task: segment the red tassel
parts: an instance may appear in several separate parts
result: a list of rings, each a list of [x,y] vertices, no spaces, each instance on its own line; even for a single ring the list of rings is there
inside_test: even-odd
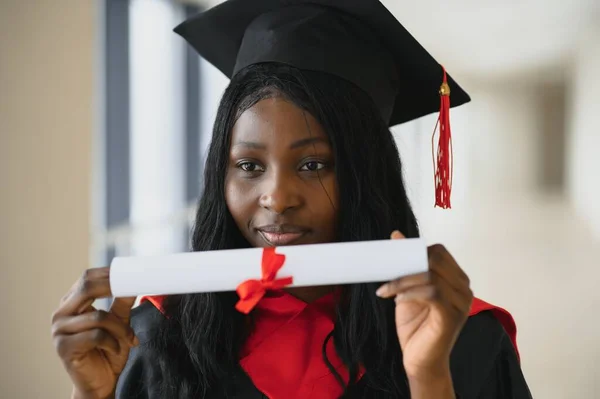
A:
[[[452,176],[453,166],[451,133],[449,116],[450,108],[450,89],[447,80],[446,72],[442,65],[443,73],[443,81],[439,91],[440,97],[440,111],[437,123],[432,136],[432,150],[434,173],[435,197],[436,197],[435,206],[445,209],[451,208],[451,204],[450,200],[452,187]],[[437,150],[437,157],[434,153],[435,145],[435,133],[439,125],[439,138]]]

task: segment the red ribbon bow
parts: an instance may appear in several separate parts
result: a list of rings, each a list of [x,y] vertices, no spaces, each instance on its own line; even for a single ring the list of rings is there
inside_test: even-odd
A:
[[[275,248],[270,247],[263,250],[262,261],[261,265],[262,271],[262,276],[261,280],[250,279],[244,282],[239,285],[236,290],[240,298],[236,305],[236,309],[244,314],[248,314],[261,299],[269,289],[273,290],[280,289],[293,283],[293,278],[291,277],[276,279],[277,272],[281,269],[285,261],[285,255],[275,253]]]

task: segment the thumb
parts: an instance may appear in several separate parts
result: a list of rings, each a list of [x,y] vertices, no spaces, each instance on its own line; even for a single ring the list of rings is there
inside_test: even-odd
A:
[[[131,311],[134,304],[137,298],[138,297],[122,297],[118,298],[115,298],[110,308],[110,312],[126,323],[129,323]]]
[[[394,231],[393,231],[390,238],[393,239],[402,239],[406,238],[400,231],[396,230]]]
[[[407,238],[404,236],[405,235],[401,233],[397,230],[395,230],[391,233],[393,234],[389,237],[393,240],[399,240],[403,238]]]

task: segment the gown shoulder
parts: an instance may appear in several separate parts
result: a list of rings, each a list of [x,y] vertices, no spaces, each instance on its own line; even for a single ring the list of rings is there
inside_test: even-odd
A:
[[[165,317],[150,301],[146,301],[132,310],[131,325],[140,342],[138,346],[131,349],[127,363],[119,378],[115,394],[115,399],[164,399],[164,395],[161,393],[160,384],[162,376],[161,368],[151,347],[156,337],[157,330]],[[228,399],[262,399],[266,397],[252,384],[250,379],[240,368],[240,372],[231,376],[231,385]],[[210,394],[208,399],[221,399],[222,395]]]
[[[451,370],[457,397],[463,399],[479,398],[500,399],[528,399],[532,397],[521,369],[520,362],[517,352],[509,336],[500,322],[491,311],[485,311],[469,317],[453,349],[451,357]]]
[[[160,369],[151,355],[152,351],[146,350],[155,334],[158,327],[164,316],[156,307],[149,302],[144,302],[132,310],[131,319],[131,325],[135,333],[139,340],[139,345],[131,349],[127,363],[119,378],[116,389],[115,399],[152,399],[159,398],[159,392],[153,388],[159,376]]]

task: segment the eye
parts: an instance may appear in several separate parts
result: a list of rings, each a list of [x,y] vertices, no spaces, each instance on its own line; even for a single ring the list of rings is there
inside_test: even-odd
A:
[[[300,170],[305,171],[309,171],[313,172],[321,170],[326,167],[326,164],[322,162],[314,161],[308,161],[302,166]]]
[[[238,163],[237,167],[246,172],[252,173],[255,172],[263,171],[263,168],[257,164],[258,163],[247,161],[242,162]]]

